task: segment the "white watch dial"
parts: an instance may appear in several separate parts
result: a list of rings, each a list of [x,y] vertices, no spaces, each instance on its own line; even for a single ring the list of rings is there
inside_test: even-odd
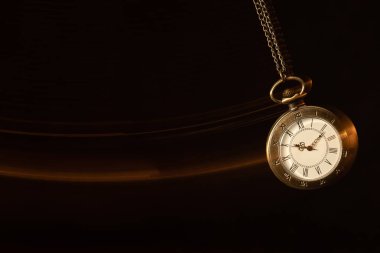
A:
[[[279,157],[282,164],[289,173],[305,181],[317,180],[325,177],[331,173],[338,165],[342,155],[342,142],[339,134],[331,122],[326,121],[323,119],[315,117],[316,118],[304,118],[298,119],[292,124],[288,126],[281,138],[280,141]]]

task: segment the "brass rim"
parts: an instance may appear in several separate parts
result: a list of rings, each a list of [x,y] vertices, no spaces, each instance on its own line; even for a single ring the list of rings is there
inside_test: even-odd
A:
[[[287,112],[280,117],[273,126],[268,137],[266,150],[267,154],[267,158],[271,169],[275,175],[280,181],[293,188],[306,190],[315,189],[330,185],[340,179],[345,174],[348,172],[356,156],[358,145],[357,133],[354,125],[348,117],[341,112],[335,109],[332,111],[316,106],[302,106],[295,110]],[[298,178],[292,175],[280,164],[275,162],[279,159],[279,145],[277,140],[282,136],[283,132],[279,126],[283,123],[287,125],[294,121],[294,117],[298,112],[302,112],[302,115],[307,116],[315,115],[315,111],[318,111],[318,117],[330,121],[334,120],[333,124],[340,135],[342,143],[342,156],[339,163],[333,171],[322,178],[314,181],[306,181]]]

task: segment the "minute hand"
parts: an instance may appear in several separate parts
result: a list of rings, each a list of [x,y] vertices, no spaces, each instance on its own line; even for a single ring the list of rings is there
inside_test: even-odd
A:
[[[316,148],[315,147],[320,140],[324,135],[324,132],[322,132],[313,142],[311,145],[312,148]]]

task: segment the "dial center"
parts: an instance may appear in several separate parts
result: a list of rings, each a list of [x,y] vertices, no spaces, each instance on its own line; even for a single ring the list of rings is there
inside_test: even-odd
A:
[[[328,144],[323,132],[317,130],[313,128],[304,128],[297,132],[292,138],[290,142],[290,154],[294,161],[300,166],[308,168],[316,166],[323,162],[327,154]]]

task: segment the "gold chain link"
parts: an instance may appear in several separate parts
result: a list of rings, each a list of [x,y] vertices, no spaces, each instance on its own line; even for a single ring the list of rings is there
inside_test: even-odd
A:
[[[285,80],[287,76],[287,69],[285,60],[281,51],[272,21],[271,17],[266,4],[264,0],[253,0],[261,25],[268,43],[268,47],[270,48],[273,59],[276,66],[276,69],[282,79]]]

